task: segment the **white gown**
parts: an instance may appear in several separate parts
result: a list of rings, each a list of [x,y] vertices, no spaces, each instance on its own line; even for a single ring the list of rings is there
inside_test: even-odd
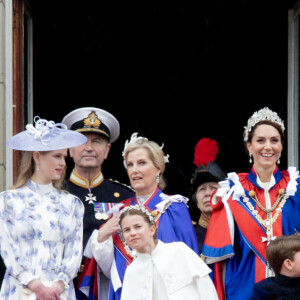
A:
[[[1,289],[0,299],[19,300],[22,287],[35,278],[50,284],[55,281],[62,280],[65,285],[65,299],[75,299],[75,292],[72,280],[75,276],[81,263],[82,253],[82,221],[84,210],[81,200],[75,196],[66,192],[61,192],[54,188],[52,184],[46,185],[39,185],[29,180],[27,185],[18,189],[5,191],[0,194],[0,248],[2,256],[7,268]],[[30,299],[36,299],[35,294],[31,294]]]
[[[191,299],[196,300],[217,300],[218,298],[215,288],[211,279],[208,274],[212,271],[208,267],[195,252],[182,242],[164,243],[159,240],[157,245],[151,254],[137,253],[137,257],[127,268],[125,274],[122,291],[121,300],[187,300]]]

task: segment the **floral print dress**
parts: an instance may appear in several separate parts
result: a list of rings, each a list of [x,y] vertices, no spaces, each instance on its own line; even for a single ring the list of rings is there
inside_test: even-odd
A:
[[[17,189],[5,191],[0,194],[0,248],[3,259],[7,268],[1,289],[0,299],[11,300],[20,299],[21,290],[27,283],[36,278],[48,283],[60,280],[64,282],[66,299],[75,299],[75,294],[73,282],[81,262],[82,254],[83,205],[80,199],[70,193],[56,190],[52,184],[46,185],[39,185],[30,180],[26,186]]]

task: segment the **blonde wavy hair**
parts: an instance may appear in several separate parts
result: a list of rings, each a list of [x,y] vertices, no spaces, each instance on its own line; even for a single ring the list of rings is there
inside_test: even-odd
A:
[[[22,157],[20,166],[19,170],[19,174],[17,180],[17,182],[9,189],[14,189],[22,187],[26,185],[27,183],[31,178],[34,173],[36,166],[33,156],[34,151],[24,151]],[[61,191],[62,189],[62,185],[65,177],[66,169],[67,168],[65,168],[59,180],[55,180],[54,179],[53,184],[55,188]],[[41,151],[39,152],[42,156],[46,154],[50,151]]]
[[[149,155],[150,160],[152,161],[156,168],[160,170],[158,187],[162,190],[166,187],[166,183],[163,177],[163,174],[165,170],[165,161],[164,157],[165,155],[163,151],[159,145],[155,142],[144,139],[139,139],[134,142],[129,144],[126,149],[124,155],[125,163],[127,160],[128,154],[133,151],[137,149],[143,148],[146,149]]]

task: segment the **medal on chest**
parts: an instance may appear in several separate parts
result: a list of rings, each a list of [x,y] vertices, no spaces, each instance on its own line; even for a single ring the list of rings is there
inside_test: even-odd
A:
[[[88,188],[88,193],[86,197],[85,195],[85,201],[88,201],[88,204],[94,204],[92,203],[96,202],[96,196],[94,196],[92,192],[91,187]]]
[[[95,195],[94,197],[92,193],[88,193],[87,197],[86,195],[85,197],[85,201],[88,201],[89,205],[90,204],[96,201],[96,197]]]
[[[101,203],[95,202],[94,205],[95,218],[98,220],[107,220],[108,218],[106,206],[106,203]]]
[[[113,208],[116,204],[117,203],[105,203],[95,202],[94,205],[95,218],[98,220],[107,220],[109,217],[109,210]]]

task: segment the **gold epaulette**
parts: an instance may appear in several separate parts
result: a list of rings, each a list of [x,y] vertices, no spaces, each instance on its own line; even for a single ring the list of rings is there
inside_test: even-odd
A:
[[[136,191],[130,186],[120,182],[116,180],[114,180],[111,178],[108,180],[110,181],[123,186],[129,189],[134,192]]]

